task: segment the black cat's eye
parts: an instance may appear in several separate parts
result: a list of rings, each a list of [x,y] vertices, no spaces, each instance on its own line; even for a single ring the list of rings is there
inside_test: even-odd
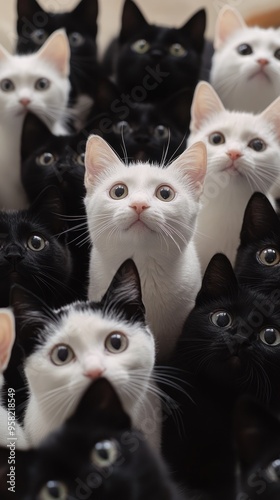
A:
[[[158,125],[154,130],[154,136],[159,139],[164,139],[169,137],[169,129],[163,125]]]
[[[224,310],[220,310],[210,314],[210,319],[213,324],[221,328],[226,328],[232,325],[232,318],[230,314],[226,311]]]
[[[29,237],[27,241],[27,247],[31,250],[35,252],[39,252],[43,250],[47,245],[47,240],[45,240],[42,236],[33,234]]]
[[[50,80],[46,78],[39,78],[35,83],[34,88],[37,90],[42,91],[47,90],[50,86]]]
[[[85,162],[85,153],[82,153],[76,156],[76,161],[79,165],[84,166]]]
[[[158,188],[157,189],[155,194],[158,199],[165,202],[169,202],[173,200],[175,197],[175,192],[171,187],[166,185],[163,185]]]
[[[109,193],[111,198],[117,200],[125,198],[128,194],[128,189],[126,185],[124,184],[116,184],[110,189]]]
[[[48,35],[45,30],[41,29],[38,29],[33,31],[30,37],[31,39],[36,45],[41,46],[45,42],[48,37]]]
[[[11,79],[3,79],[0,84],[1,90],[5,92],[10,92],[14,90],[15,88],[15,86]]]
[[[59,344],[61,345],[56,345],[52,350],[50,354],[50,358],[53,364],[57,365],[57,366],[69,364],[75,357],[74,351],[73,351],[71,347],[65,344]]]
[[[113,125],[113,131],[118,134],[121,134],[125,132],[129,132],[131,129],[129,125],[126,121],[123,120],[118,122]]]
[[[69,43],[71,47],[79,47],[84,44],[85,40],[85,38],[78,32],[73,32],[68,35]]]
[[[253,53],[252,47],[249,44],[243,43],[237,47],[237,51],[240,55],[244,56],[249,55]]]
[[[265,344],[271,346],[275,346],[280,344],[280,333],[276,328],[272,327],[267,327],[262,330],[261,331],[259,335],[260,336],[260,340]]]
[[[105,342],[105,346],[107,350],[111,353],[120,353],[126,350],[128,346],[128,340],[126,336],[123,333],[119,332],[113,332],[106,338]]]
[[[265,150],[266,148],[266,144],[262,139],[258,138],[254,138],[248,143],[248,147],[252,148],[253,150],[257,152],[261,152]]]
[[[131,49],[135,52],[139,54],[143,54],[147,52],[150,48],[150,44],[144,39],[139,39],[141,40],[138,40],[131,45]]]
[[[220,145],[225,143],[225,137],[222,133],[217,131],[218,132],[214,132],[209,135],[209,143],[213,145]]]
[[[278,48],[274,53],[274,57],[278,59],[280,59],[280,48]]]
[[[97,467],[102,468],[110,467],[114,463],[115,463],[119,455],[119,448],[117,442],[114,440],[105,440],[96,443],[91,453],[91,460],[93,464]]]
[[[257,258],[260,263],[265,265],[266,266],[271,266],[271,267],[279,264],[280,260],[280,253],[277,249],[268,247],[270,248],[267,248],[263,249],[257,253]]]
[[[59,481],[58,481],[52,480],[54,481],[48,481],[44,487],[41,490],[38,497],[38,500],[67,500],[68,498],[68,490],[65,484]]]
[[[270,464],[264,471],[266,476],[270,483],[271,482],[279,482],[280,478],[280,459],[277,459],[270,463]]]
[[[42,166],[50,166],[54,164],[56,160],[55,156],[51,153],[49,152],[45,152],[39,156],[36,157],[36,161],[37,165]]]
[[[170,54],[176,57],[183,57],[187,54],[187,50],[180,44],[179,43],[175,43],[171,45],[169,49]]]

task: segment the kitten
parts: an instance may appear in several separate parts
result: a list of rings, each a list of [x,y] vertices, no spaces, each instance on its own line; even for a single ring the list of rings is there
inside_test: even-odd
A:
[[[203,195],[201,199],[203,205],[198,217],[195,240],[202,268],[205,269],[211,257],[217,252],[225,253],[233,264],[237,249],[239,242],[239,236],[245,208],[254,191],[261,191],[266,194],[279,174],[279,165],[280,151],[279,147],[280,129],[280,98],[277,99],[259,115],[226,110],[213,88],[207,82],[200,82],[196,89],[191,110],[191,133],[189,137],[188,144],[201,140],[206,144],[208,159],[208,166]]]
[[[145,321],[144,308],[141,299],[141,291],[138,273],[133,261],[129,260],[122,264],[100,302],[75,302],[57,310],[52,310],[21,288],[13,287],[11,300],[15,313],[19,343],[25,353],[24,369],[30,392],[24,420],[24,428],[31,444],[36,445],[50,432],[59,426],[75,408],[82,393],[92,381],[104,375],[113,384],[136,428],[143,429],[146,437],[158,449],[160,445],[160,404],[157,398],[157,390],[153,383],[153,372],[155,353],[154,339]]]
[[[212,60],[212,66],[210,74],[210,81],[227,109],[259,113],[265,109],[280,93],[280,29],[255,27],[248,27],[238,11],[234,8],[227,5],[220,10],[217,20],[214,44],[215,50]]]
[[[17,451],[16,460],[16,489],[15,498],[32,500],[43,499],[82,499],[94,500],[101,499],[112,500],[118,498],[125,500],[180,500],[184,498],[170,479],[170,475],[161,458],[148,447],[142,434],[131,427],[131,423],[116,392],[106,379],[101,378],[90,385],[83,395],[75,411],[57,431],[47,437],[38,447],[25,451]],[[8,470],[8,452],[6,448],[0,448],[0,483],[1,499],[6,500],[5,492],[8,486],[3,484]]]
[[[200,285],[200,269],[193,241],[193,236],[197,214],[199,210],[199,200],[206,170],[206,157],[204,144],[200,143],[185,151],[165,169],[155,164],[143,163],[131,163],[128,168],[123,164],[103,138],[93,135],[87,141],[85,164],[86,168],[85,183],[87,191],[85,203],[92,246],[89,275],[89,300],[100,300],[114,274],[122,261],[127,258],[133,258],[139,271],[148,321],[156,340],[158,361],[170,356],[179,335],[186,316],[193,306],[195,297]]]
[[[141,12],[132,0],[126,0],[123,7],[121,31],[117,42],[110,46],[104,60],[105,67],[109,67],[121,92],[130,93],[133,99],[141,101],[145,99],[152,101],[165,99],[180,89],[187,87],[193,90],[198,80],[204,43],[204,34],[206,22],[206,14],[204,9],[199,10],[180,28],[172,28],[150,24],[146,20]]]
[[[65,133],[66,129],[63,123],[70,88],[68,79],[69,67],[69,50],[67,37],[62,31],[58,31],[50,37],[36,54],[24,55],[11,55],[0,45],[0,143],[1,153],[0,168],[1,176],[5,179],[5,183],[1,183],[0,192],[0,207],[16,209],[26,208],[28,204],[26,195],[20,181],[20,146],[22,127],[25,115],[29,110],[41,117],[54,133]]]

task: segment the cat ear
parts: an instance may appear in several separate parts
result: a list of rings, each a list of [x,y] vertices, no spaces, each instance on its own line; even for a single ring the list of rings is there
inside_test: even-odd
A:
[[[41,49],[35,54],[47,60],[50,64],[55,66],[58,72],[64,77],[68,77],[70,70],[70,48],[67,35],[63,29],[59,29],[52,33],[41,48]]]
[[[172,162],[168,168],[178,169],[181,175],[187,179],[191,183],[195,198],[199,198],[203,190],[203,186],[206,173],[207,165],[207,150],[205,144],[201,141],[195,143],[187,149],[177,158]]]
[[[32,113],[28,113],[26,116],[23,124],[21,140],[21,157],[22,163],[33,154],[39,147],[47,142],[53,136],[49,129],[41,119]]]
[[[107,170],[112,168],[112,166],[117,165],[123,165],[119,158],[110,146],[104,139],[97,135],[91,135],[87,140],[85,156],[85,186],[88,191],[92,191],[93,188],[97,182],[99,177],[101,177]]]
[[[12,311],[7,308],[1,308],[0,311],[0,373],[5,370],[9,362],[12,349],[15,339],[15,320]]]
[[[225,6],[223,6],[218,15],[215,28],[214,42],[214,46],[215,50],[219,49],[227,40],[231,36],[236,32],[247,28],[246,24],[238,10],[225,4]]]
[[[91,31],[91,36],[96,35],[97,31],[97,27],[98,5],[98,0],[81,0],[73,11],[73,19],[78,19],[83,22],[83,26],[88,25]]]
[[[259,116],[267,122],[265,123],[272,124],[274,128],[274,130],[277,135],[278,140],[280,141],[280,97],[277,97]]]
[[[134,36],[146,26],[147,26],[147,22],[140,10],[132,0],[126,0],[123,7],[122,18],[122,24],[119,39],[120,43],[124,43]]]
[[[194,94],[191,109],[191,118],[190,129],[192,133],[196,133],[200,129],[202,124],[209,119],[212,115],[216,114],[225,110],[224,106],[218,95],[215,91],[213,87],[207,82],[202,81],[197,84]]]
[[[235,296],[238,292],[238,283],[230,261],[224,254],[216,253],[211,259],[207,267],[202,281],[202,285],[196,299],[196,305],[206,303],[214,299],[222,299],[229,296]]]
[[[205,9],[201,9],[192,16],[185,24],[180,30],[186,36],[192,40],[192,43],[196,49],[196,50],[201,51],[203,50],[204,42],[204,34],[206,26],[206,13]]]
[[[103,308],[107,313],[109,310],[118,311],[129,321],[140,321],[141,323],[145,323],[145,308],[142,301],[141,285],[138,271],[133,259],[128,259],[119,268],[101,301]]]
[[[280,221],[272,205],[264,194],[256,192],[251,197],[246,207],[244,214],[240,237],[241,245],[245,245],[255,241],[262,240],[270,233],[274,233],[278,234],[280,230]]]

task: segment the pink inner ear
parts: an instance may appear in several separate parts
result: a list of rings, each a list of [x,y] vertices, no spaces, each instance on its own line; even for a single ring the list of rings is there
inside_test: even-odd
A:
[[[3,371],[6,367],[8,363],[15,336],[14,330],[14,326],[10,315],[6,313],[0,313],[0,371]]]

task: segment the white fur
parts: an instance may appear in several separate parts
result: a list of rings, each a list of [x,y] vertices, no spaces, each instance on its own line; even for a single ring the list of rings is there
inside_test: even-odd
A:
[[[204,187],[204,192],[201,199],[203,205],[197,220],[197,229],[195,240],[203,271],[211,258],[216,252],[224,252],[234,264],[236,251],[239,241],[239,236],[245,208],[253,192],[257,190],[266,194],[279,174],[280,168],[280,97],[262,113],[258,115],[226,110],[212,87],[205,82],[200,82],[196,88],[191,111],[191,134],[187,143],[191,144],[199,140],[204,141],[207,148],[208,166]],[[262,152],[257,152],[248,146],[249,142],[255,138],[262,138],[268,147]],[[209,141],[210,134],[218,131],[223,133],[226,139],[225,143],[218,145],[212,145]],[[238,151],[242,156],[233,161],[228,154],[231,151]]]
[[[36,445],[50,432],[60,426],[76,407],[83,393],[93,380],[84,373],[94,370],[101,370],[103,375],[111,382],[121,399],[125,409],[132,419],[133,425],[142,430],[151,444],[158,449],[160,445],[160,403],[153,391],[152,373],[155,359],[155,346],[153,337],[148,328],[136,323],[131,324],[109,316],[105,316],[98,312],[94,312],[89,308],[86,312],[75,311],[70,305],[65,308],[65,314],[58,322],[47,327],[48,335],[40,347],[27,359],[25,371],[31,392],[24,423],[24,427],[31,444]],[[51,362],[50,354],[54,346],[60,344],[67,344],[72,348],[75,354],[75,359],[71,362],[62,366],[57,366]],[[116,331],[124,333],[129,341],[127,349],[119,353],[110,353],[105,346],[105,341],[109,334]],[[43,331],[42,340],[46,337]]]
[[[206,170],[206,153],[202,142],[185,152],[166,169],[146,163],[132,163],[129,168],[122,163],[102,138],[91,136],[87,143],[86,154],[86,182],[87,192],[85,203],[92,246],[90,268],[89,299],[98,301],[106,290],[114,274],[122,262],[128,258],[133,259],[139,271],[144,304],[146,309],[146,316],[157,343],[157,360],[161,361],[171,355],[181,331],[185,319],[194,305],[194,301],[201,284],[201,272],[193,241],[193,237],[197,214],[200,206],[199,199]],[[111,199],[109,192],[111,187],[120,182],[126,184],[129,190],[128,196],[120,200]],[[160,185],[171,186],[176,193],[173,201],[165,202],[158,199],[155,194]],[[133,207],[135,203],[143,203],[147,206],[140,215],[140,221]]]
[[[280,48],[280,29],[253,27],[248,27],[237,10],[226,5],[220,12],[217,19],[214,45],[215,49],[210,76],[210,81],[227,109],[254,112],[259,112],[263,110],[276,98],[280,95],[280,60],[274,56],[275,51]],[[244,43],[249,44],[253,50],[253,54],[240,55],[236,49],[239,45]],[[269,63],[262,66],[258,61],[264,59]]]
[[[14,85],[14,90],[5,93],[0,86],[0,172],[2,181],[0,185],[0,208],[6,208],[19,209],[26,208],[28,204],[26,195],[21,183],[20,172],[20,153],[21,137],[23,122],[27,112],[30,111],[38,115],[55,134],[66,134],[67,130],[64,123],[70,87],[69,78],[69,46],[67,37],[63,30],[57,30],[45,43],[37,53],[26,55],[11,55],[0,45],[0,84],[5,79],[10,79]],[[39,78],[47,78],[52,83],[47,90],[37,90],[34,85]],[[24,105],[19,101],[23,99],[30,99],[29,104]]]

